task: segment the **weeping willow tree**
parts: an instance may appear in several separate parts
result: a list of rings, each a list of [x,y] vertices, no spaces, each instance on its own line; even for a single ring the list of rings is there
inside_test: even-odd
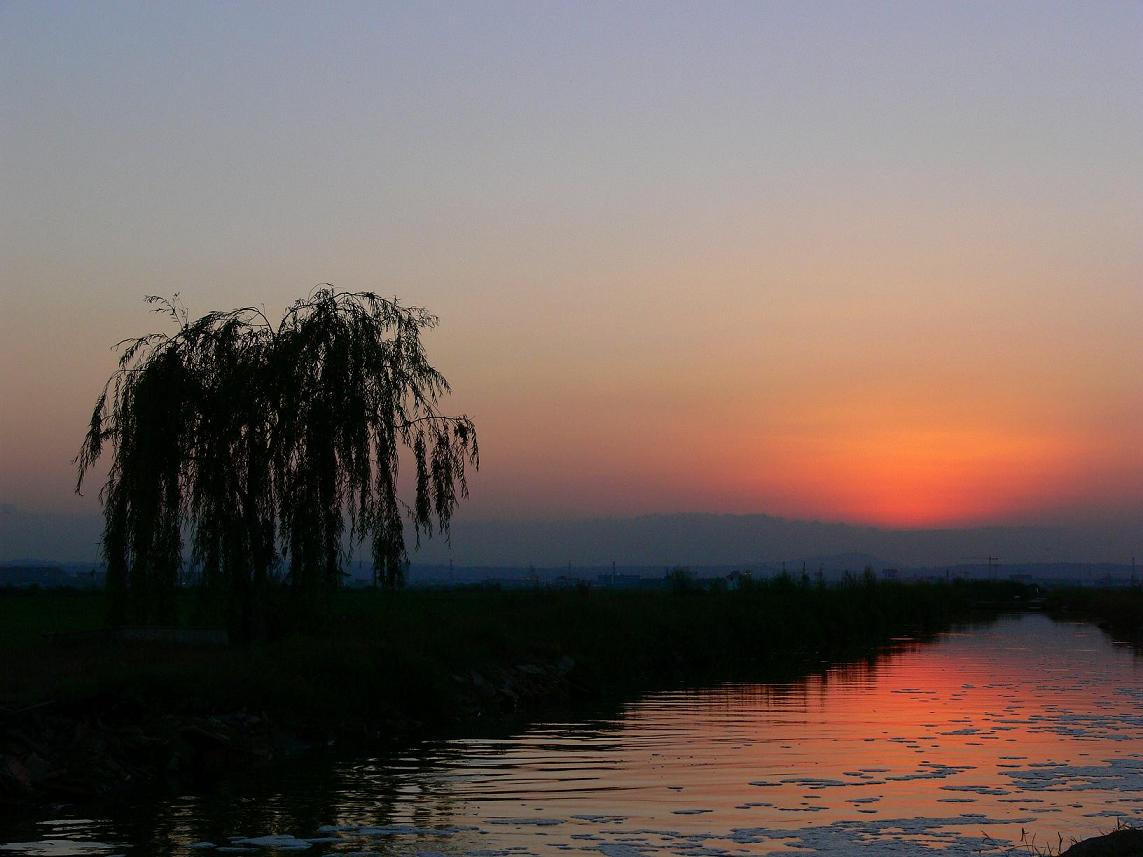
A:
[[[447,531],[458,501],[467,495],[465,465],[479,466],[475,426],[467,416],[444,416],[437,407],[450,385],[427,361],[420,334],[438,323],[435,315],[367,292],[347,293],[326,286],[290,306],[276,325],[254,306],[207,314],[193,321],[176,299],[146,298],[178,328],[122,342],[119,364],[98,399],[77,461],[77,491],[107,445],[114,449],[102,496],[105,524],[102,542],[113,623],[169,624],[175,620],[175,599],[187,537],[192,567],[206,600],[226,613],[233,637],[247,639],[265,634],[270,593],[284,588],[305,613],[321,608],[339,584],[348,546],[370,542],[376,583],[398,586],[407,562],[405,523],[410,520],[416,538]],[[401,461],[415,470],[409,503],[398,494]]]

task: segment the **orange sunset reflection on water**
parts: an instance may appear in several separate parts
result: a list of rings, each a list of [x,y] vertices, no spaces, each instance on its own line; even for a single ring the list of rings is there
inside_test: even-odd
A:
[[[1143,824],[1143,659],[1089,625],[1055,623],[1039,613],[945,634],[933,642],[899,640],[889,653],[788,683],[723,685],[650,694],[606,718],[542,724],[508,737],[441,740],[371,758],[320,758],[255,775],[242,784],[242,797],[187,794],[151,807],[142,826],[135,817],[92,819],[61,816],[40,823],[37,834],[0,850],[71,857],[121,853],[125,841],[145,846],[141,853],[204,854],[272,849],[301,850],[314,855],[360,854],[519,857],[576,854],[610,857],[732,857],[736,855],[865,853],[895,857],[1004,855],[1025,831],[1042,846],[1103,833],[1121,822]]]
[[[441,785],[462,808],[452,820],[476,826],[485,846],[528,853],[593,852],[619,857],[662,852],[704,854],[843,853],[876,843],[878,854],[981,853],[1018,841],[1024,830],[1042,843],[1104,832],[1121,820],[1143,821],[1143,664],[1130,650],[1114,646],[1092,626],[1056,624],[1036,614],[944,636],[933,645],[901,640],[888,657],[839,667],[791,684],[736,685],[654,694],[630,706],[619,720],[578,726],[553,724],[504,741],[451,742],[440,749]]]

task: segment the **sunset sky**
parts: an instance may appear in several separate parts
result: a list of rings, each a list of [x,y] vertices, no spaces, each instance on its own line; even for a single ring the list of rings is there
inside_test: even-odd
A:
[[[475,418],[483,455],[464,519],[550,519],[680,512],[754,513],[902,527],[1143,520],[1143,3],[1036,2],[474,3],[0,3],[0,503],[43,512],[97,512],[96,489],[75,498],[72,462],[95,397],[115,365],[114,342],[163,326],[140,298],[179,292],[193,313],[263,302],[274,314],[319,282],[395,295],[441,316],[428,351],[456,389],[447,409]]]

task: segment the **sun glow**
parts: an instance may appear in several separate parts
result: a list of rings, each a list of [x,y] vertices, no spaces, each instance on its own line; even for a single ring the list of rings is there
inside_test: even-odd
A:
[[[1046,507],[1068,475],[1075,450],[1062,438],[999,433],[975,429],[914,428],[866,431],[852,436],[786,437],[780,444],[780,455],[771,448],[757,457],[766,462],[766,475],[754,482],[754,489],[765,498],[763,502],[789,516],[810,517],[896,527],[936,527],[965,525],[1013,518]]]

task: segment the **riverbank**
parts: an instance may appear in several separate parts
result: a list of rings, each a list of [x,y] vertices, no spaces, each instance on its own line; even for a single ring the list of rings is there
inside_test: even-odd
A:
[[[79,637],[47,646],[41,634],[98,628],[103,598],[92,594],[9,594],[0,599],[0,626],[8,629],[0,675],[0,798],[7,802],[80,801],[128,788],[209,780],[225,772],[333,741],[366,744],[492,728],[491,724],[519,721],[577,703],[615,699],[682,683],[788,678],[871,653],[897,636],[923,637],[973,618],[986,618],[1026,602],[1027,592],[1018,585],[979,583],[909,585],[858,580],[832,588],[785,579],[754,584],[737,591],[707,591],[681,586],[675,591],[465,591],[343,592],[332,620],[327,628],[245,649]]]
[[[1044,610],[1056,620],[1087,621],[1098,625],[1116,640],[1132,644],[1136,649],[1143,649],[1143,587],[1104,589],[1081,587],[1067,587],[1049,591],[1044,604]]]

